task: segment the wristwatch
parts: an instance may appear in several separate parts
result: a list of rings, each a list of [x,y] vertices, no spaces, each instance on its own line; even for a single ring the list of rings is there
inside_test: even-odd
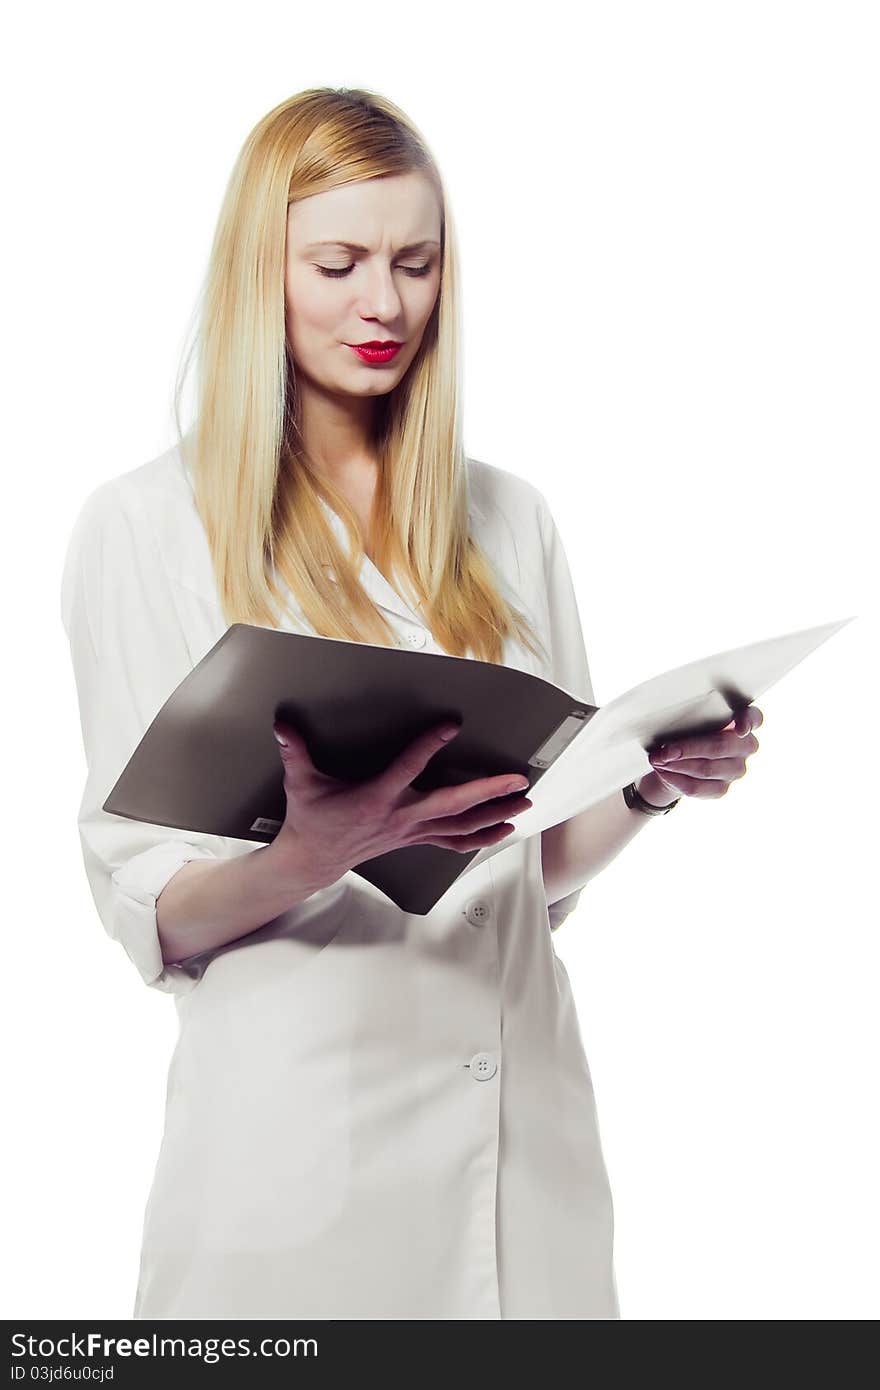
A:
[[[653,816],[666,814],[681,800],[680,796],[665,806],[657,806],[647,801],[639,792],[635,782],[632,782],[622,789],[625,802],[629,808],[640,811],[645,814]]]

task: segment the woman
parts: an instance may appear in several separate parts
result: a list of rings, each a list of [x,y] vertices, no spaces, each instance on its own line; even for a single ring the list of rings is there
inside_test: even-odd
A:
[[[439,173],[417,131],[398,108],[372,92],[320,89],[302,92],[261,119],[240,152],[221,211],[202,301],[196,424],[189,434],[174,449],[98,487],[82,506],[63,571],[63,610],[76,676],[88,770],[79,823],[86,868],[100,917],[150,986],[174,994],[181,1027],[168,1078],[165,1130],[146,1212],[135,1318],[536,1319],[619,1318],[612,1254],[613,1215],[590,1078],[567,976],[550,936],[575,906],[584,882],[656,814],[684,795],[719,795],[743,771],[755,709],[714,740],[688,740],[680,771],[657,771],[580,817],[516,844],[464,872],[427,916],[407,915],[351,869],[370,856],[408,844],[436,844],[466,852],[500,842],[529,801],[501,775],[423,794],[410,786],[449,732],[430,727],[379,777],[354,787],[321,775],[294,727],[274,726],[288,806],[283,828],[269,846],[137,823],[103,812],[103,802],[161,704],[235,621],[506,663],[542,676],[594,702],[577,606],[559,534],[540,491],[512,473],[465,457],[460,442],[456,241]]]

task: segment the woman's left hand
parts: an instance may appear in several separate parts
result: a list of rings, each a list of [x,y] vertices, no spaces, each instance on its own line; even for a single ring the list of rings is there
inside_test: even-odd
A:
[[[731,783],[745,775],[747,758],[759,748],[759,742],[750,730],[763,724],[763,714],[757,706],[749,705],[738,711],[736,716],[720,733],[672,739],[649,756],[652,767],[663,789],[663,801],[669,801],[670,795],[718,798],[726,794]]]

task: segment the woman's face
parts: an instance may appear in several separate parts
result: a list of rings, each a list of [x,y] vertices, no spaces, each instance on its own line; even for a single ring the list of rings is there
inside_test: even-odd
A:
[[[398,384],[415,357],[440,287],[440,211],[433,187],[424,174],[413,172],[347,184],[291,204],[288,214],[286,270],[286,331],[297,372],[329,392],[361,396],[386,394]],[[364,361],[351,345],[392,340],[403,345],[386,361]],[[355,243],[361,250],[341,243]]]

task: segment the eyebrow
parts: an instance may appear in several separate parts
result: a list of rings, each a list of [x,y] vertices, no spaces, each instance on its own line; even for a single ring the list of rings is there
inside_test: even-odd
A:
[[[338,240],[334,241],[324,241],[314,242],[303,248],[306,252],[321,247],[340,247],[351,251],[368,252],[369,248],[358,244]],[[440,244],[437,240],[427,239],[399,248],[399,254],[428,247],[434,247],[439,249]]]

